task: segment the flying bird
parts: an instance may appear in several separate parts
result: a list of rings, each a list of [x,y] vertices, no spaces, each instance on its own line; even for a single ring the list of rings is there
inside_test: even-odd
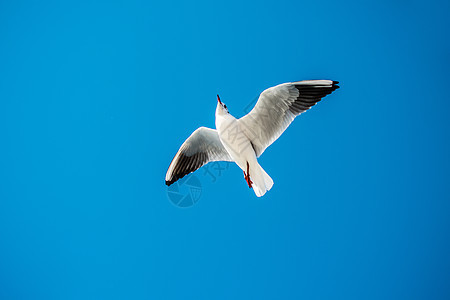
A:
[[[337,81],[325,80],[306,80],[281,84],[267,89],[262,92],[254,108],[246,115],[239,120],[230,114],[227,107],[217,94],[217,105],[215,115],[215,121],[216,129],[201,127],[194,131],[191,135],[182,145],[173,159],[166,174],[165,183],[169,186],[186,175],[198,169],[209,162],[216,161],[224,161],[235,162],[243,171],[245,180],[249,187],[253,189],[257,197],[261,197],[273,187],[273,180],[259,164],[257,159],[287,128],[296,117],[309,109],[327,95],[339,88]]]

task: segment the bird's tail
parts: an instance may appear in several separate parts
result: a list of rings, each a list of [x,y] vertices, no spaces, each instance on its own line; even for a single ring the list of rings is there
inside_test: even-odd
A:
[[[251,179],[253,182],[253,188],[255,193],[257,197],[261,197],[262,196],[273,187],[273,180],[257,162],[252,166],[250,166],[250,171],[249,171]]]

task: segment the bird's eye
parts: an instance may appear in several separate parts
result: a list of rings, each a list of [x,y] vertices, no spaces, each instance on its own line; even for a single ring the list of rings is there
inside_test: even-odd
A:
[[[228,106],[224,105],[224,108],[227,109],[227,107]]]

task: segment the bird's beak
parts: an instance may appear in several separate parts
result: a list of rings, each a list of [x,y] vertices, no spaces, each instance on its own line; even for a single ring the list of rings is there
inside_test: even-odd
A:
[[[221,100],[220,99],[219,95],[217,95],[217,99],[220,104],[222,104]]]

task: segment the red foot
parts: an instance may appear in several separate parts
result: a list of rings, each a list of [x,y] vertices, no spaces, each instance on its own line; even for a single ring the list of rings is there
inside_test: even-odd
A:
[[[250,178],[249,169],[249,165],[247,161],[247,174],[244,170],[244,177],[250,189],[251,187],[252,189],[252,185],[253,183]]]

